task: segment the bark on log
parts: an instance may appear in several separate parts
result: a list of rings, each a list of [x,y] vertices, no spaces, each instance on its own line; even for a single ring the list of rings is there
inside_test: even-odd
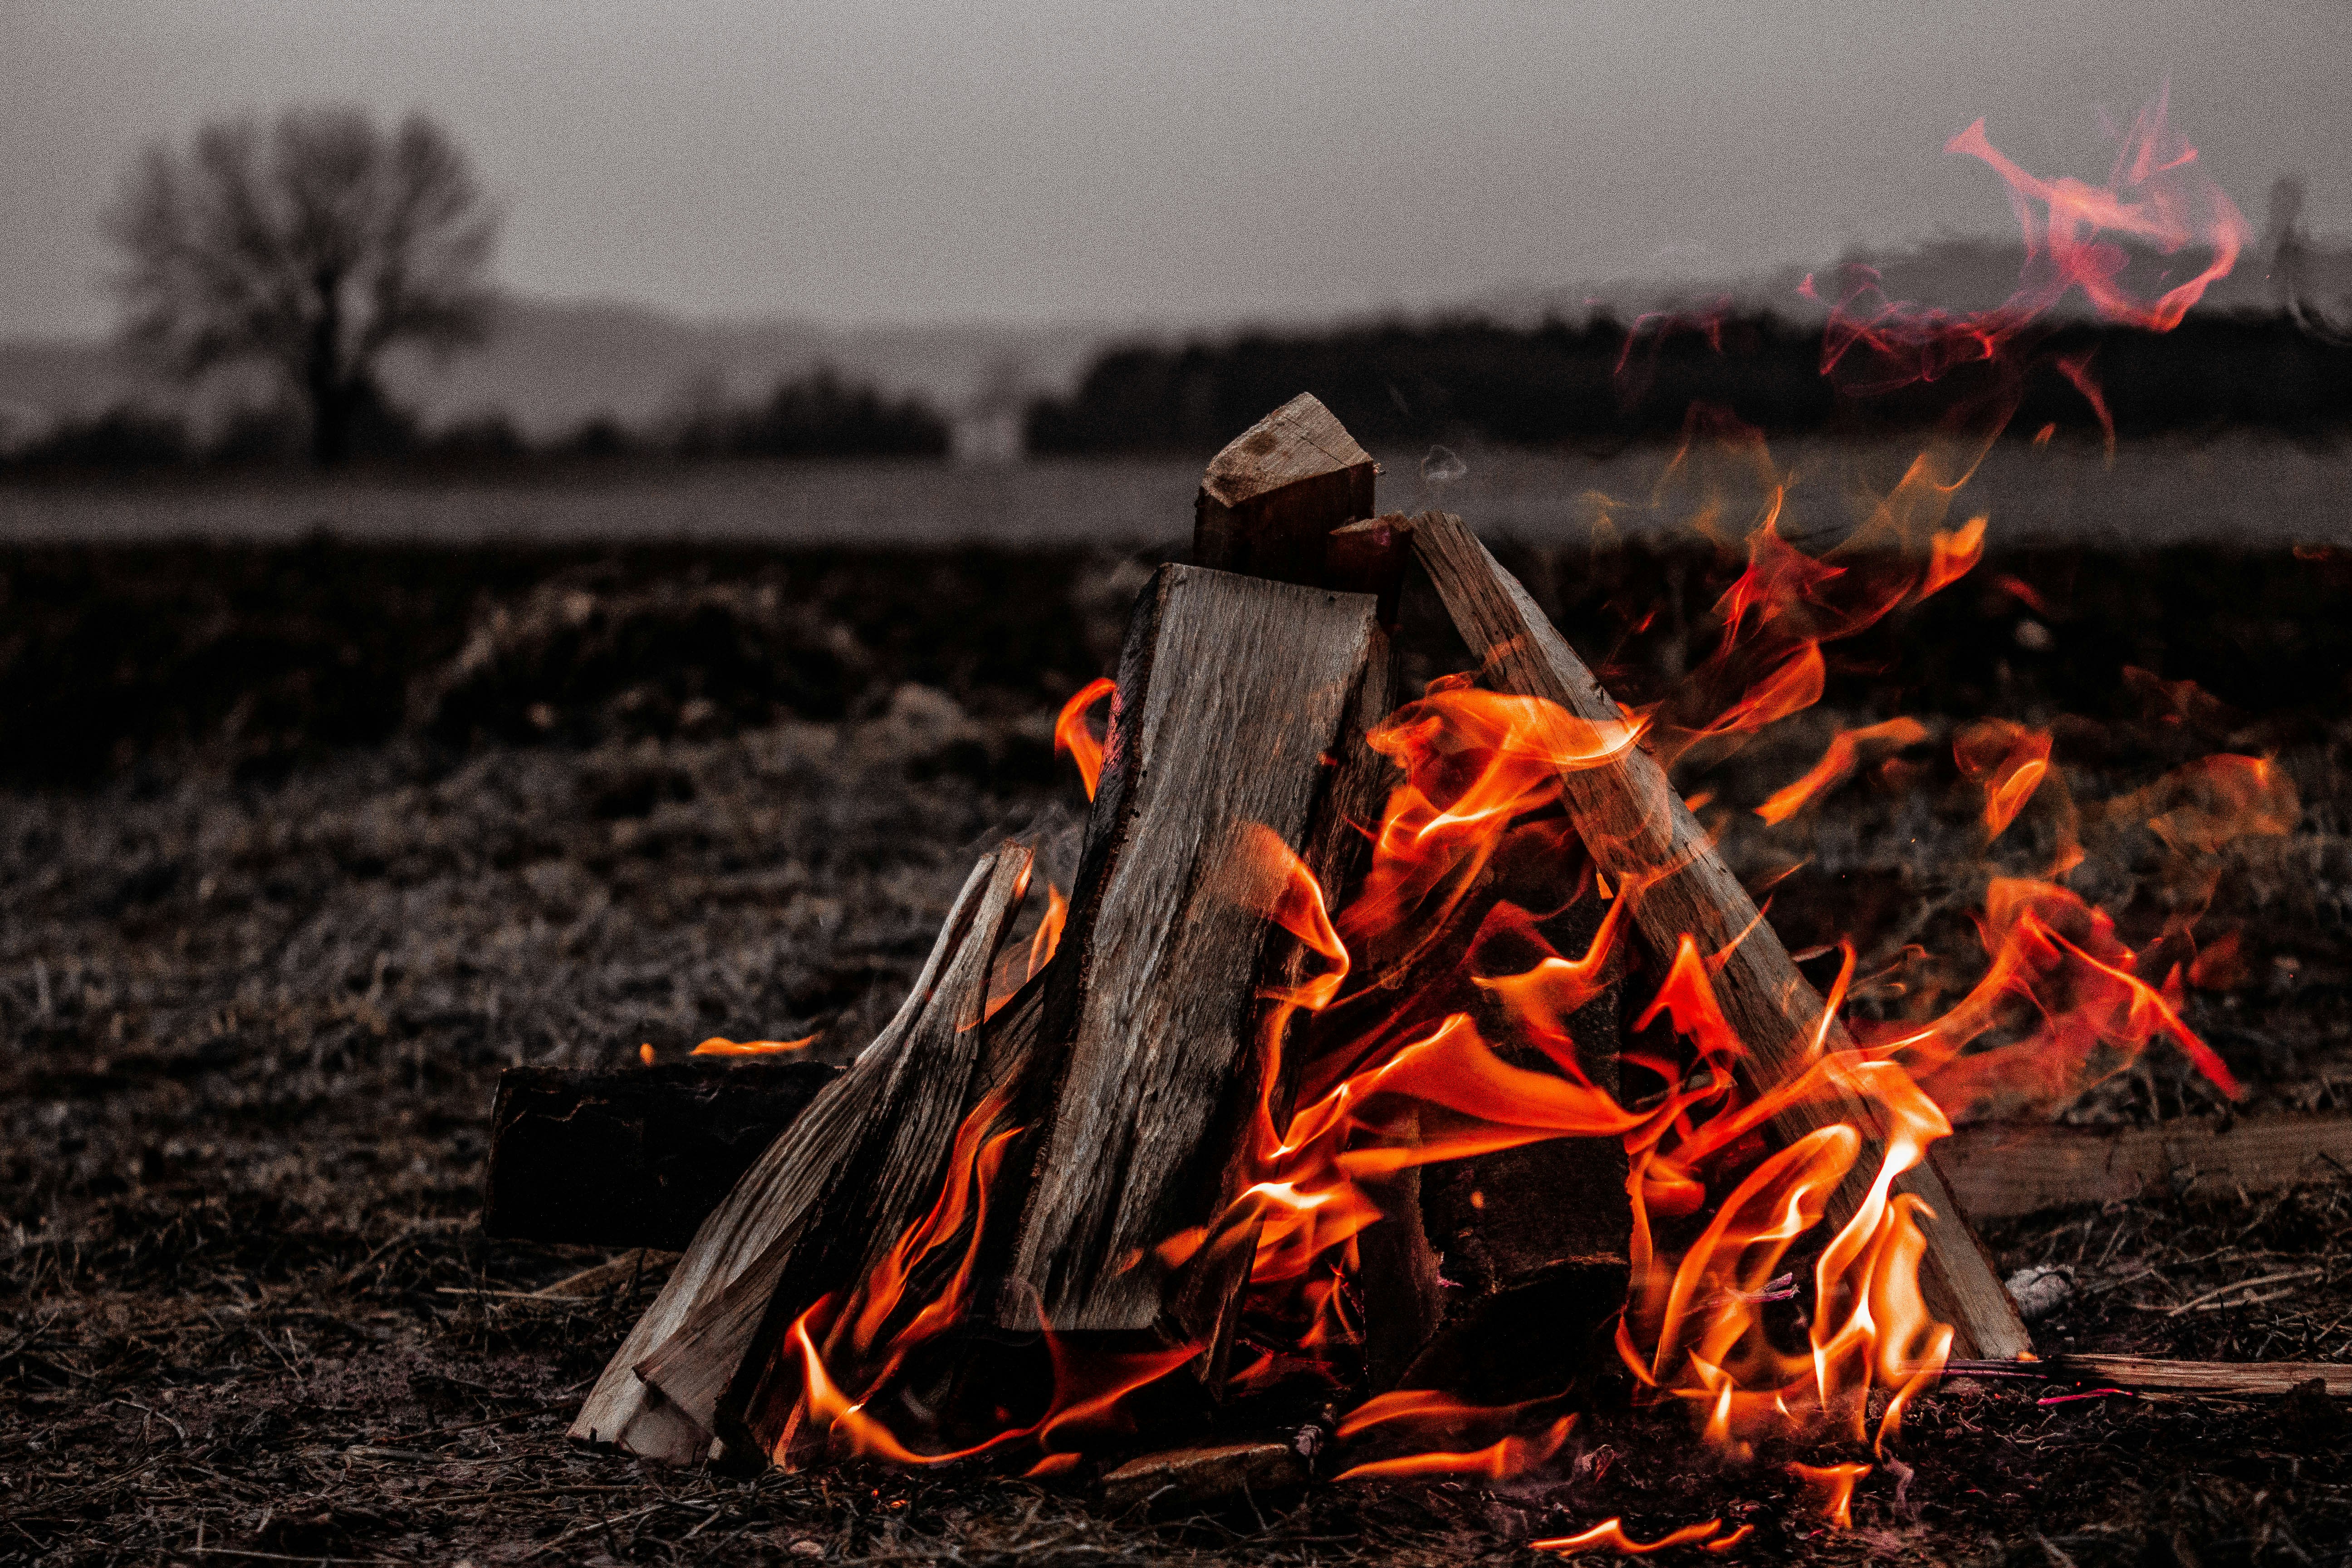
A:
[[[1328,535],[1347,521],[1371,516],[1377,466],[1318,399],[1302,393],[1229,444],[1209,465],[1197,499],[1194,564],[1308,586],[1324,584]]]
[[[488,1236],[547,1243],[682,1251],[742,1173],[841,1069],[803,1060],[702,1058],[685,1063],[594,1070],[518,1068],[501,1072],[493,1108],[483,1222]]]
[[[1049,1127],[1020,1226],[999,1320],[1008,1329],[1034,1329],[1039,1310],[1057,1331],[1138,1336],[1220,1345],[1239,1279],[1174,1279],[1150,1255],[1165,1241],[1213,1221],[1235,1195],[1233,1158],[1265,1065],[1251,1034],[1271,922],[1242,903],[1244,842],[1255,826],[1300,849],[1349,713],[1368,679],[1385,679],[1385,651],[1372,599],[1181,566],[1164,566],[1144,595],[1122,657],[1111,734],[1061,949],[1045,977],[1044,1037],[1059,1057]]]
[[[2332,1171],[2352,1170],[2352,1118],[2294,1118],[2236,1123],[2225,1131],[2201,1121],[2111,1130],[2039,1124],[1988,1124],[1961,1127],[1937,1149],[1948,1184],[1963,1212],[1974,1220],[2021,1215],[2048,1207],[2133,1199],[2147,1188],[2268,1192]]]
[[[1119,1515],[1139,1508],[1150,1514],[1193,1512],[1232,1501],[1285,1498],[1306,1485],[1308,1471],[1300,1455],[1289,1444],[1264,1441],[1184,1447],[1142,1456],[1124,1463],[1103,1479],[1104,1504],[1109,1512]]]
[[[1026,849],[1010,845],[980,861],[965,884],[909,996],[888,1026],[771,1146],[700,1228],[661,1293],[613,1358],[570,1430],[574,1440],[614,1445],[647,1458],[690,1463],[710,1452],[716,1394],[738,1371],[748,1332],[734,1340],[704,1338],[698,1359],[682,1364],[676,1387],[658,1388],[640,1378],[637,1367],[754,1264],[768,1265],[780,1279],[783,1261],[825,1214],[846,1170],[864,1157],[863,1173],[874,1176],[887,1133],[900,1124],[894,1110],[942,1082],[957,1059],[966,1069],[982,1047],[978,1031],[955,1027],[966,1018],[977,1025],[996,947],[1012,917],[1031,859]],[[889,1181],[895,1194],[914,1184],[914,1173],[899,1166]],[[960,1096],[950,1096],[947,1113],[951,1119]],[[935,1113],[919,1119],[928,1129],[940,1120]]]
[[[1706,952],[1727,955],[1716,983],[1726,1014],[1748,1048],[1753,1088],[1769,1087],[1801,1069],[1823,1005],[1650,754],[1631,749],[1610,765],[1562,771],[1562,789],[1589,848],[1613,880],[1648,880],[1634,907],[1636,921],[1655,953],[1671,954],[1687,931]],[[1580,720],[1613,722],[1622,711],[1523,588],[1455,516],[1430,511],[1414,520],[1414,549],[1467,644],[1486,660],[1485,683],[1498,689],[1546,699]],[[2011,1359],[2031,1353],[2031,1340],[1985,1254],[1932,1163],[1922,1163],[1898,1180],[1896,1188],[1917,1194],[1930,1209],[1920,1282],[1929,1309],[1956,1329],[1955,1355]],[[1790,1141],[1833,1121],[1852,1122],[1864,1136],[1863,1152],[1831,1205],[1833,1217],[1847,1218],[1866,1193],[1880,1163],[1884,1132],[1874,1108],[1853,1097],[1820,1098],[1793,1107],[1773,1122],[1778,1136]],[[1849,1039],[1832,1019],[1828,1044],[1843,1049]]]

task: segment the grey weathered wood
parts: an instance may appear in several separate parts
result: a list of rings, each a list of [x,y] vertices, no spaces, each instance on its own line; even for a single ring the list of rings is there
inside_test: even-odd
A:
[[[724,1420],[719,1407],[730,1390],[765,1367],[789,1322],[825,1291],[864,1276],[929,1203],[940,1182],[984,1037],[982,1026],[995,953],[1021,903],[1032,862],[1028,849],[1010,843],[982,862],[940,936],[954,949],[906,1026],[869,1045],[844,1077],[844,1098],[853,1107],[825,1138],[797,1144],[761,1197],[768,1209],[788,1216],[698,1298],[670,1331],[633,1363],[637,1376],[704,1430],[735,1442],[748,1436]]]
[[[1802,1070],[1824,1006],[1651,755],[1637,747],[1604,765],[1561,770],[1562,791],[1589,849],[1612,879],[1640,884],[1633,917],[1655,953],[1672,954],[1685,932],[1706,952],[1725,955],[1715,984],[1726,1014],[1750,1052],[1745,1062],[1755,1089],[1770,1087]],[[1431,511],[1414,520],[1414,550],[1467,644],[1485,659],[1484,682],[1494,689],[1546,699],[1579,720],[1611,723],[1622,711],[1530,597],[1457,517]],[[2031,1353],[2031,1340],[1972,1231],[1930,1162],[1900,1177],[1896,1188],[1920,1196],[1930,1211],[1920,1284],[1930,1310],[1956,1329],[1955,1354],[2009,1359]],[[1776,1133],[1789,1141],[1832,1122],[1849,1122],[1864,1135],[1864,1150],[1830,1206],[1833,1219],[1849,1217],[1874,1178],[1883,1149],[1883,1128],[1874,1108],[1854,1096],[1826,1092],[1792,1106],[1773,1121]],[[1827,1043],[1834,1050],[1849,1046],[1842,1026],[1831,1020]]]
[[[1025,850],[985,856],[969,877],[908,997],[893,1019],[845,1073],[825,1087],[705,1221],[658,1297],[614,1356],[570,1429],[573,1440],[618,1447],[645,1458],[689,1464],[710,1452],[712,1399],[687,1406],[639,1377],[637,1366],[675,1335],[698,1306],[721,1294],[746,1269],[800,1236],[823,1207],[873,1125],[877,1102],[902,1073],[909,1045],[931,1034],[921,1026],[942,1013],[960,1016],[975,982],[983,993],[995,945],[1011,913],[1004,890],[1027,869]],[[723,1360],[724,1347],[711,1346],[706,1359]],[[957,1048],[977,1049],[977,1040],[959,1040]]]
[[[2048,1207],[2135,1199],[2146,1189],[2269,1192],[2307,1178],[2352,1169],[2352,1118],[2296,1117],[2236,1122],[2224,1130],[2204,1120],[2114,1129],[2071,1127],[2049,1123],[1965,1125],[1937,1148],[1941,1170],[1962,1211],[1976,1219],[2015,1216]]]
[[[1240,845],[1253,824],[1298,849],[1353,702],[1385,655],[1373,600],[1185,566],[1165,566],[1142,596],[1121,661],[1110,738],[1060,953],[1046,976],[1044,1037],[1062,1056],[1048,1131],[1021,1223],[1000,1318],[1009,1328],[1034,1328],[1039,1310],[1056,1331],[1155,1335],[1170,1342],[1215,1341],[1231,1295],[1187,1290],[1148,1255],[1168,1238],[1216,1219],[1234,1195],[1233,1153],[1262,1081],[1252,1026],[1271,923],[1237,900]]]
[[[1193,560],[1196,564],[1301,584],[1324,583],[1328,535],[1341,523],[1372,515],[1377,465],[1319,401],[1302,393],[1231,442],[1208,466],[1197,500]]]

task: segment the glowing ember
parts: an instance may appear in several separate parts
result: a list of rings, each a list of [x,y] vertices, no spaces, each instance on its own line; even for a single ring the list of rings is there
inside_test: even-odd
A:
[[[803,1049],[814,1042],[821,1036],[814,1034],[789,1041],[758,1041],[738,1042],[717,1037],[709,1037],[695,1047],[690,1054],[697,1056],[763,1056]]]

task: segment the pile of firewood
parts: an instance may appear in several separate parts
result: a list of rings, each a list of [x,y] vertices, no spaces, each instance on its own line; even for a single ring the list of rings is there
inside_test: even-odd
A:
[[[665,1461],[790,1453],[803,1364],[786,1340],[814,1305],[886,1268],[895,1243],[940,1202],[962,1135],[1013,1130],[970,1247],[969,1310],[944,1379],[968,1394],[1045,1331],[1122,1354],[1188,1351],[1162,1447],[1213,1433],[1252,1254],[1249,1236],[1221,1237],[1170,1262],[1161,1244],[1216,1226],[1250,1178],[1245,1138],[1261,1103],[1281,1122],[1295,1085],[1272,1081],[1253,1034],[1264,994],[1299,958],[1263,900],[1237,893],[1234,845],[1263,828],[1299,858],[1334,909],[1357,875],[1389,781],[1364,736],[1396,703],[1402,604],[1441,604],[1454,661],[1492,689],[1544,699],[1577,720],[1616,722],[1620,709],[1517,583],[1455,516],[1376,514],[1373,462],[1311,396],[1283,406],[1215,458],[1201,486],[1192,563],[1160,567],[1135,609],[1066,923],[1051,961],[992,1009],[992,978],[1033,876],[1032,850],[1008,842],[973,868],[905,1005],[846,1069],[771,1064],[604,1075],[510,1074],[497,1109],[488,1219],[491,1234],[679,1250],[684,1255],[581,1409],[573,1436]],[[1568,1377],[1626,1300],[1630,1216],[1623,1149],[1609,1139],[1561,1139],[1392,1177],[1379,1194],[1386,1219],[1360,1237],[1364,1390],[1437,1386],[1493,1396]],[[1612,884],[1642,889],[1631,910],[1643,952],[1662,965],[1686,935],[1722,959],[1714,982],[1758,1094],[1802,1067],[1824,1006],[1647,752],[1629,745],[1603,763],[1561,770],[1561,795],[1584,848]],[[2032,1353],[2026,1328],[1932,1161],[1897,1181],[1925,1202],[1922,1293],[1964,1363],[2011,1363]],[[1880,1164],[1877,1113],[1866,1102],[1812,1097],[1790,1105],[1769,1129],[1784,1144],[1834,1121],[1858,1128],[1864,1144],[1830,1209],[1832,1225],[1851,1215]],[[1588,1074],[1613,1087],[1622,987],[1609,987],[1571,1026]]]

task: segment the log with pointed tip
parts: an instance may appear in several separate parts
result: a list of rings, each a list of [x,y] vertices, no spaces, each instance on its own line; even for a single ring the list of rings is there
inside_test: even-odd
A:
[[[609,1363],[570,1431],[575,1441],[612,1445],[661,1462],[691,1463],[711,1452],[718,1398],[759,1348],[753,1342],[772,1296],[796,1257],[808,1263],[811,1238],[895,1237],[912,1215],[877,1214],[874,1229],[842,1229],[848,1214],[927,1202],[961,1114],[961,1087],[984,1047],[979,1025],[995,952],[1019,904],[1031,860],[1027,848],[1009,844],[976,864],[944,924],[915,987],[891,1023],[772,1144],[701,1227],[663,1290]],[[656,1385],[639,1373],[648,1360],[667,1370]],[[723,1299],[736,1310],[713,1312]]]

